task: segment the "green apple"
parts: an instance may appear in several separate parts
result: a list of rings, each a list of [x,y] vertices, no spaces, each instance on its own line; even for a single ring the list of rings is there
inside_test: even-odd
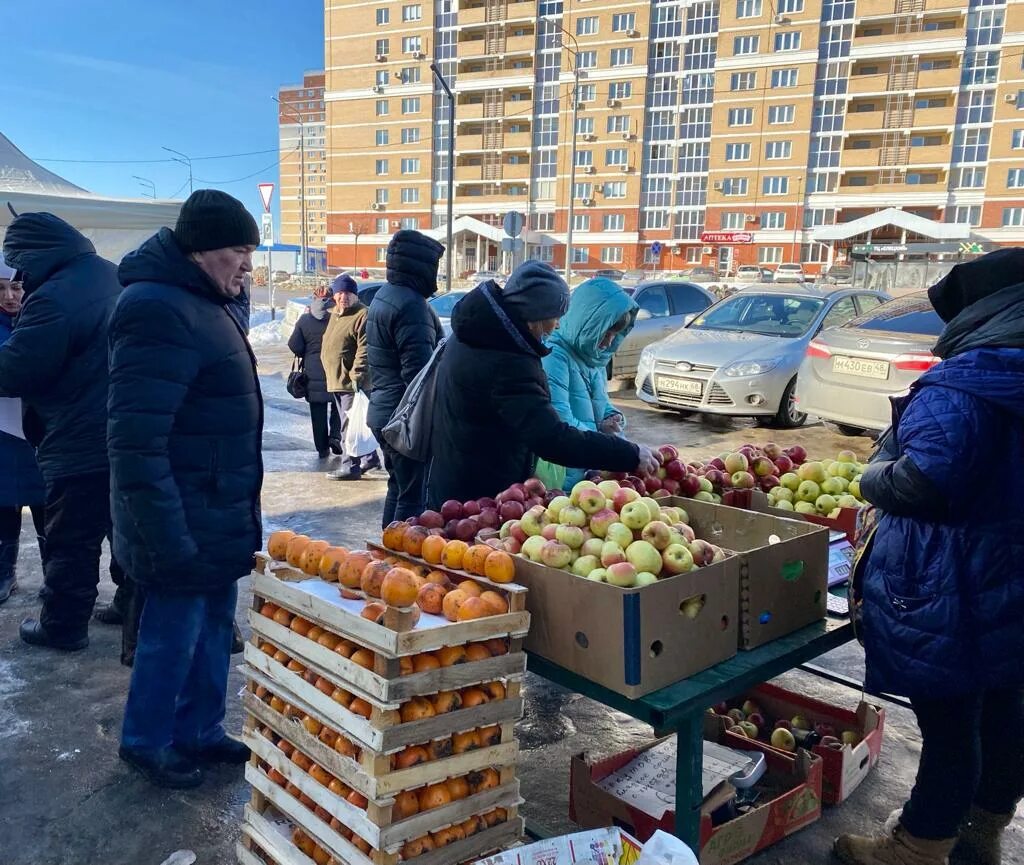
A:
[[[816,499],[815,503],[815,507],[819,514],[827,515],[837,508],[837,501],[834,496],[827,494],[823,494]]]
[[[853,495],[846,494],[838,497],[838,506],[841,508],[850,508],[857,509],[862,505]]]
[[[649,541],[639,540],[630,544],[626,549],[625,554],[628,561],[640,572],[660,573],[663,564],[661,552]]]
[[[635,579],[635,585],[639,587],[650,585],[657,582],[658,578],[655,574],[648,572],[639,572]]]
[[[809,501],[799,501],[794,504],[794,509],[797,513],[804,514],[816,514],[817,512],[814,503]]]
[[[852,480],[850,482],[846,492],[858,499],[863,500],[861,489],[861,479],[859,475]]]
[[[775,502],[775,508],[786,511],[794,511],[794,506],[792,502],[784,499],[780,499]],[[812,508],[813,511],[813,505]]]
[[[579,497],[583,490],[588,489],[597,489],[597,484],[592,481],[587,480],[583,480],[574,485],[569,496],[572,505],[579,505]]]
[[[563,495],[553,498],[547,507],[548,516],[550,517],[551,522],[557,522],[560,514],[563,509],[571,504],[569,497]]]
[[[799,476],[794,472],[786,472],[780,478],[780,483],[781,487],[788,489],[793,492],[797,491],[801,482]]]
[[[794,736],[788,729],[782,728],[777,728],[772,733],[770,741],[772,746],[778,749],[790,752],[794,752],[796,748],[796,741]]]
[[[615,522],[606,528],[605,542],[611,542],[617,544],[623,551],[633,540],[633,535],[631,530],[621,522]]]
[[[607,570],[603,568],[596,568],[586,575],[586,579],[598,582],[602,582],[606,581],[607,575]]]
[[[773,488],[772,493],[774,493],[773,497],[776,502],[783,501],[792,502],[794,498],[794,491],[788,488],[782,486]]]
[[[837,496],[843,492],[843,489],[841,480],[835,477],[828,477],[820,486],[822,493]]]
[[[643,497],[640,501],[644,503],[648,509],[650,517],[650,521],[655,521],[660,519],[661,515],[661,506],[657,499],[649,497]]]
[[[600,568],[600,561],[596,556],[590,555],[585,556],[581,556],[572,563],[572,573],[581,577],[587,577],[591,572]]]
[[[797,474],[802,481],[812,481],[818,484],[822,483],[825,479],[827,475],[822,463],[818,462],[810,462],[802,464],[798,469]]]
[[[796,498],[798,501],[812,503],[816,501],[822,494],[819,484],[810,480],[806,480],[801,482],[796,493]]]
[[[647,505],[642,499],[638,501],[631,502],[624,506],[620,513],[620,520],[627,528],[635,531],[643,529],[648,523],[652,521],[651,511]]]

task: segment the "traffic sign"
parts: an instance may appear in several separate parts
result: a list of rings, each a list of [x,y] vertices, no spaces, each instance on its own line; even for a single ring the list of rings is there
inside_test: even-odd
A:
[[[521,212],[511,211],[505,214],[503,222],[503,227],[506,234],[512,238],[516,238],[521,234],[525,224],[525,217]]]
[[[660,256],[663,246],[660,241],[654,241],[651,245],[651,251],[652,255],[656,256]]]
[[[517,253],[522,251],[523,247],[523,242],[517,239],[510,237],[501,239],[501,250],[504,252]]]
[[[984,251],[982,244],[977,242],[961,242],[959,245],[959,251],[963,254],[982,254]]]
[[[269,213],[271,209],[271,202],[274,190],[274,184],[268,182],[258,184],[258,188],[264,207],[265,212]]]
[[[261,245],[270,246],[274,244],[273,216],[268,212],[261,214]]]
[[[701,243],[741,244],[749,244],[753,242],[753,233],[744,231],[706,231],[701,234]]]

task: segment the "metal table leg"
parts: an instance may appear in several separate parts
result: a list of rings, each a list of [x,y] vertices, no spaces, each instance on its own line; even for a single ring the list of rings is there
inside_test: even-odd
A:
[[[699,858],[700,808],[703,799],[702,776],[703,754],[703,711],[699,710],[684,715],[676,730],[677,740],[675,834],[688,845]]]

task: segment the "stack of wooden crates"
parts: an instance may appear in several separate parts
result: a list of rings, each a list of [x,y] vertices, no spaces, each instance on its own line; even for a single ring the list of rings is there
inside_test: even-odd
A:
[[[380,623],[362,617],[364,601],[342,597],[338,585],[310,578],[260,558],[253,576],[252,641],[245,646],[245,741],[253,751],[245,776],[252,790],[236,852],[241,865],[397,865],[455,865],[513,845],[523,835],[513,723],[522,715],[523,639],[529,626],[524,587],[477,579],[481,586],[502,592],[509,604],[509,613],[456,623],[424,614],[417,623],[411,611],[389,608]]]

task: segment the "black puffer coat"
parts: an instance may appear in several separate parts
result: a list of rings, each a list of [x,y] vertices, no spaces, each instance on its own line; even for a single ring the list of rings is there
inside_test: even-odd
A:
[[[372,388],[368,421],[370,428],[380,429],[388,422],[408,386],[427,362],[442,335],[440,320],[425,299],[436,293],[438,264],[443,251],[441,244],[416,231],[404,230],[396,233],[389,245],[387,259],[387,281],[376,294],[367,314],[367,348]]]
[[[198,592],[221,588],[248,573],[261,540],[259,497],[263,473],[261,445],[263,406],[253,353],[227,298],[219,295],[203,272],[181,253],[170,230],[163,229],[123,260],[118,273],[125,289],[112,318],[110,332],[109,446],[115,555],[135,582],[174,591]]]
[[[632,471],[638,467],[638,446],[616,436],[578,429],[562,421],[552,405],[541,358],[549,351],[504,310],[500,287],[491,281],[481,284],[455,306],[452,318],[453,334],[443,351],[437,375],[431,442],[432,459],[428,479],[428,506],[436,509],[447,499],[465,500],[495,495],[512,484],[531,477],[537,456],[566,467]]]
[[[323,338],[329,323],[329,309],[334,303],[332,298],[313,298],[310,304],[309,311],[300,316],[288,340],[288,347],[292,353],[303,361],[303,367],[307,377],[307,403],[326,403],[332,401],[327,389],[327,377],[321,357],[321,349]]]
[[[0,396],[19,397],[23,400],[25,437],[36,447],[39,467],[46,480],[103,471],[107,468],[106,433],[108,376],[106,342],[108,321],[121,290],[115,265],[97,255],[91,242],[68,223],[49,213],[28,213],[17,217],[7,230],[4,242],[4,257],[9,265],[24,273],[25,300],[12,336],[0,350]]]

